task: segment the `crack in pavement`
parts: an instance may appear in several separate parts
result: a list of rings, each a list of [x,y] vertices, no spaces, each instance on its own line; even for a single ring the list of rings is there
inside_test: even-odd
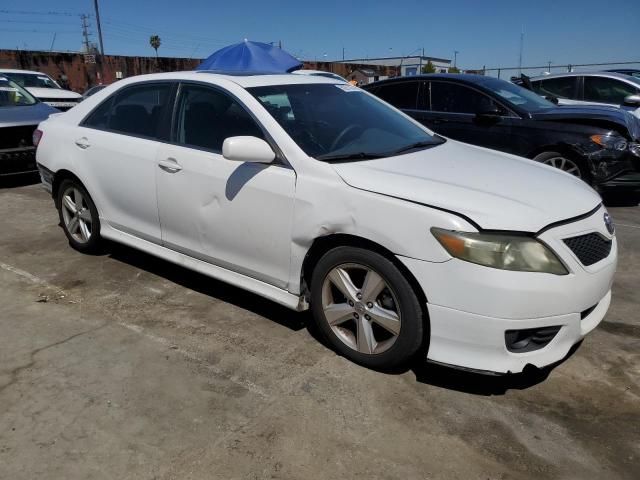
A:
[[[36,362],[35,356],[44,351],[66,343],[79,337],[99,330],[109,325],[109,323],[105,323],[95,327],[72,335],[68,337],[45,346],[32,350],[29,354],[30,361],[26,364],[16,367],[8,372],[10,379],[8,383],[0,386],[0,395],[9,387],[16,383],[21,372],[34,366]]]

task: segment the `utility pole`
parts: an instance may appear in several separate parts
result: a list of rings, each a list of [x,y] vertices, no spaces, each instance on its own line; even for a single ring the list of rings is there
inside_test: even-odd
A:
[[[342,50],[342,59],[344,62],[345,58],[345,47],[343,47]]]
[[[54,33],[50,49],[50,53],[52,52],[53,48],[56,38],[57,32],[54,32]]]
[[[280,40],[279,39],[278,44],[279,49],[282,49],[282,41]]]
[[[90,54],[90,42],[89,38],[90,34],[89,35],[88,15],[82,14],[80,15],[82,23],[82,30],[84,50],[86,54]]]
[[[523,52],[524,32],[524,28],[522,25],[520,40],[519,60],[518,67],[520,76],[522,73],[522,62]]]
[[[454,50],[454,68],[458,69],[457,68],[457,55],[459,52],[460,51]]]
[[[100,51],[101,56],[104,56],[103,39],[102,35],[100,18],[99,13],[98,0],[94,0],[94,4],[96,19],[98,34],[99,41]]]

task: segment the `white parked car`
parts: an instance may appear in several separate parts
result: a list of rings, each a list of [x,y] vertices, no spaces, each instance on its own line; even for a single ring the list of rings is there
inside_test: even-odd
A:
[[[95,250],[103,238],[114,240],[256,293],[295,310],[312,309],[315,321],[335,350],[358,363],[375,368],[387,368],[404,362],[419,352],[436,362],[491,372],[519,372],[529,364],[540,367],[559,361],[602,320],[609,306],[617,253],[613,226],[599,196],[581,180],[546,165],[439,137],[407,116],[361,89],[319,76],[283,75],[229,76],[203,72],[178,72],[129,78],[105,88],[65,114],[42,122],[37,155],[43,183],[52,194],[70,245],[81,251]]]
[[[78,104],[83,99],[82,95],[72,91],[64,89],[54,80],[45,73],[33,71],[8,69],[0,69],[0,74],[16,83],[27,90],[42,102],[47,104],[61,111],[66,111]]]

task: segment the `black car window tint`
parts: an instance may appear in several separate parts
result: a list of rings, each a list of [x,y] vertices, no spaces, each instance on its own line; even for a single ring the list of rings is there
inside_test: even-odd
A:
[[[195,85],[185,85],[181,88],[176,127],[176,140],[178,144],[206,149],[221,153],[223,143],[226,138],[236,136],[252,136],[264,139],[263,132],[246,110],[233,98],[216,89]]]
[[[160,124],[164,111],[167,106],[171,88],[170,83],[143,85],[130,87],[118,93],[115,100],[109,117],[108,126],[109,130],[130,135],[157,138]]]
[[[418,96],[419,82],[415,81],[411,81],[409,82],[403,82],[393,83],[381,86],[376,93],[377,96],[399,109],[416,109]]]
[[[106,129],[108,125],[109,117],[111,112],[111,108],[113,103],[113,97],[110,97],[91,112],[82,125],[88,127],[99,129]]]
[[[546,79],[541,80],[534,83],[534,90],[541,95],[545,96],[550,95],[557,98],[572,99],[576,98],[576,77],[570,76],[572,77],[566,77]]]
[[[588,101],[616,104],[622,104],[626,96],[633,95],[638,93],[638,89],[621,81],[615,79],[600,77],[584,76],[584,99]]]
[[[483,94],[465,86],[452,83],[432,81],[430,91],[432,110],[436,112],[461,113],[473,114],[490,111],[496,108],[497,104],[489,97]]]

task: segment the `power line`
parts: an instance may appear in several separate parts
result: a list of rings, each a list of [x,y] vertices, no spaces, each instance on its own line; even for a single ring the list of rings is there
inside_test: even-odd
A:
[[[51,16],[49,15],[68,16],[77,16],[80,14],[71,12],[51,11],[32,11],[16,10],[0,9],[0,13],[18,15],[44,15]]]

